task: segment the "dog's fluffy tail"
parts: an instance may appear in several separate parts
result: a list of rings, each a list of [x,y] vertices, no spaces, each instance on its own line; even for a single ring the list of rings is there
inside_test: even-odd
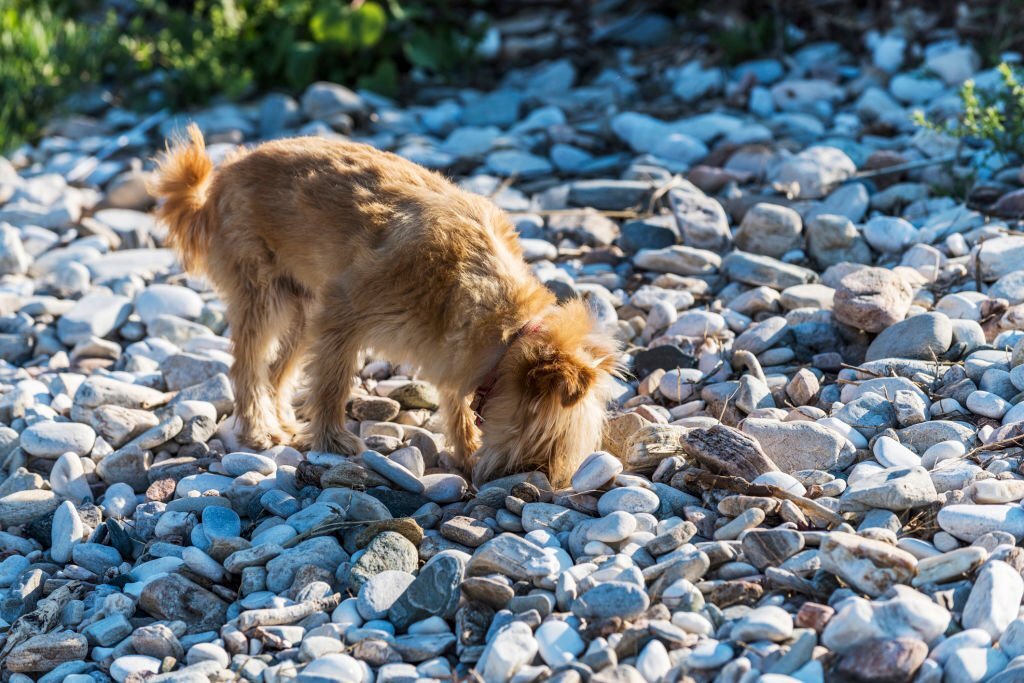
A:
[[[158,216],[168,227],[168,245],[176,251],[186,271],[198,274],[205,269],[205,258],[212,236],[211,220],[205,207],[207,190],[213,173],[213,164],[206,152],[203,136],[198,126],[194,122],[187,129],[188,139],[169,145],[166,153],[160,161],[154,178],[149,188],[152,195],[162,202],[157,211]]]

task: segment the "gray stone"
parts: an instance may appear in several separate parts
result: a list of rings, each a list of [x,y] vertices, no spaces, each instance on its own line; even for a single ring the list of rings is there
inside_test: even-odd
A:
[[[753,206],[747,211],[739,228],[734,237],[736,247],[750,253],[779,258],[791,250],[803,248],[802,222],[799,214],[791,208],[769,203],[761,203]]]
[[[461,592],[459,587],[463,580],[464,564],[453,556],[439,555],[426,564],[415,579],[389,609],[388,617],[398,630],[405,630],[412,623],[431,616],[438,616],[447,620],[453,619],[459,604]]]
[[[132,310],[131,302],[127,297],[98,293],[87,295],[81,299],[68,311],[61,316],[57,323],[57,333],[62,343],[71,346],[87,340],[93,337],[104,338],[118,328],[126,321]]]
[[[897,273],[879,268],[862,268],[848,274],[840,280],[834,296],[833,313],[837,320],[852,327],[870,332],[879,332],[904,319],[910,306],[912,298],[912,289]]]
[[[856,167],[852,160],[843,152],[835,147],[821,146],[813,146],[786,160],[776,171],[775,182],[795,189],[794,195],[800,198],[818,198],[826,196],[841,182],[856,173]]]
[[[861,478],[848,486],[841,499],[843,506],[853,509],[863,509],[878,508],[896,511],[908,510],[929,505],[937,499],[935,486],[927,470],[921,467],[887,469]]]
[[[574,600],[571,607],[573,614],[582,619],[597,620],[615,617],[626,619],[636,618],[648,609],[650,600],[643,588],[635,584],[618,581],[609,581],[596,586]]]
[[[342,85],[326,82],[318,82],[308,86],[301,99],[301,104],[303,112],[308,118],[313,119],[327,120],[339,114],[359,114],[365,112],[366,104],[360,96]]]
[[[70,422],[43,421],[29,427],[21,434],[20,445],[28,454],[47,459],[57,459],[66,452],[70,452],[80,456],[87,456],[92,449],[96,439],[96,435],[92,428],[87,425]]]
[[[227,604],[211,592],[190,581],[180,574],[171,573],[153,579],[145,585],[139,599],[139,606],[149,614],[159,619],[184,621],[188,634],[220,629],[226,620]]]
[[[383,531],[373,538],[351,569],[351,581],[356,589],[376,574],[386,570],[397,570],[409,573],[414,573],[418,566],[418,555],[416,546],[404,536],[393,531]]]
[[[361,586],[358,596],[357,607],[361,616],[368,620],[384,618],[398,599],[413,582],[415,578],[411,573],[395,570],[386,570],[373,576]]]
[[[305,565],[314,565],[332,573],[336,571],[341,563],[347,561],[348,556],[334,537],[322,536],[306,540],[286,550],[267,562],[267,589],[279,593],[284,591],[290,587],[299,568]]]
[[[797,285],[816,282],[819,278],[813,270],[782,262],[768,256],[762,256],[733,250],[722,261],[722,270],[729,279],[755,286],[766,286],[779,291]]]
[[[952,327],[948,318],[940,313],[924,313],[912,317],[884,329],[869,346],[865,359],[869,361],[885,358],[906,358],[928,360],[933,360],[944,354],[952,342]]]
[[[774,420],[747,417],[740,425],[742,431],[754,437],[767,455],[781,471],[788,473],[809,469],[828,470],[835,468],[840,462],[847,462],[852,459],[855,449],[849,441],[826,427],[807,421],[778,422]]]
[[[725,212],[721,205],[716,199],[707,196],[696,187],[683,180],[681,186],[673,188],[667,195],[684,244],[697,249],[724,252],[730,245],[732,238]]]

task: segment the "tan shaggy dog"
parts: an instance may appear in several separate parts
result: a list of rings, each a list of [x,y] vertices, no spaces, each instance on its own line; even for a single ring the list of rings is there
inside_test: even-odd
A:
[[[561,304],[529,271],[510,220],[489,200],[461,190],[437,173],[366,145],[315,138],[284,139],[239,152],[214,169],[197,126],[192,125],[188,141],[171,148],[161,162],[151,191],[163,201],[158,212],[187,271],[206,274],[226,304],[235,356],[232,374],[241,439],[256,449],[293,441],[297,447],[354,455],[365,449],[358,436],[345,429],[345,413],[362,349],[372,349],[391,360],[415,365],[441,392],[449,442],[458,465],[468,472],[475,452],[479,458],[472,475],[478,483],[514,471],[544,470],[556,486],[565,485],[583,456],[599,448],[606,410],[617,368],[617,344],[597,326],[584,302],[575,299]],[[300,429],[293,422],[291,383],[304,360],[309,390],[300,412],[309,422]]]

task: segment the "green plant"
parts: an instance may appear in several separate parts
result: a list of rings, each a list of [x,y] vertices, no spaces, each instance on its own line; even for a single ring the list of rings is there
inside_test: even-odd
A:
[[[330,80],[393,95],[400,75],[414,66],[439,75],[450,74],[469,60],[476,35],[446,2],[423,2],[401,3],[397,0],[199,0],[189,9],[173,6],[165,0],[138,0],[139,11],[128,22],[120,43],[141,71],[166,71],[165,90],[171,104],[197,103],[219,95],[234,98],[255,88],[275,88],[298,91],[316,80]]]
[[[953,122],[941,123],[930,120],[920,111],[914,111],[914,122],[921,127],[950,135],[965,142],[986,146],[988,153],[1008,157],[1024,158],[1024,88],[1014,69],[1004,62],[997,67],[1002,80],[998,87],[987,89],[979,89],[972,79],[963,84],[960,94],[963,105],[963,111],[960,117]]]
[[[482,28],[465,18],[480,0],[136,0],[129,13],[97,15],[98,0],[0,0],[0,125],[0,152],[36,135],[57,107],[84,84],[108,78],[108,84],[130,102],[150,104],[155,83],[167,104],[177,107],[204,103],[212,99],[237,99],[258,90],[279,89],[297,94],[315,80],[330,80],[392,96],[397,91],[401,75],[415,68],[433,76],[451,76],[468,67]]]
[[[107,15],[85,22],[67,18],[61,11],[67,3],[53,5],[47,2],[23,2],[19,0],[0,0],[0,94],[0,151],[11,148],[33,135],[46,123],[50,112],[85,83],[95,80],[102,72],[105,56],[113,42],[113,18]]]

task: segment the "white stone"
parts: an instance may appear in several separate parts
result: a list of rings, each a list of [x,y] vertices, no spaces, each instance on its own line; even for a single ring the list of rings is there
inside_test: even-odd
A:
[[[668,652],[660,640],[652,639],[643,649],[637,658],[636,668],[646,681],[662,681],[673,665]]]
[[[955,504],[942,508],[937,515],[937,522],[943,530],[961,540],[972,543],[981,536],[992,531],[1005,531],[1011,534],[1019,541],[1024,538],[1024,509],[1017,505],[977,505]]]
[[[74,453],[68,452],[60,456],[55,462],[50,474],[50,486],[54,492],[77,503],[81,503],[92,498],[92,493],[87,480],[81,457]]]
[[[543,622],[537,629],[535,635],[540,656],[550,667],[557,667],[575,660],[584,650],[586,645],[577,630],[564,621],[553,619]]]
[[[688,311],[680,315],[665,333],[669,336],[679,335],[699,339],[716,336],[728,328],[725,319],[718,313],[696,310],[698,311]]]
[[[51,528],[51,556],[55,562],[63,564],[69,562],[74,545],[82,539],[84,534],[84,526],[76,509],[70,501],[64,501],[55,511]]]
[[[666,372],[659,383],[659,392],[669,400],[678,403],[686,401],[694,395],[698,383],[703,377],[703,373],[696,369],[676,368]]]
[[[660,501],[657,494],[648,489],[635,486],[628,486],[615,488],[603,494],[598,502],[598,511],[603,517],[617,510],[629,513],[649,513],[659,509]]]
[[[109,674],[118,683],[125,683],[126,679],[132,674],[144,674],[149,673],[154,674],[158,672],[160,668],[161,662],[158,658],[142,655],[128,655],[116,658],[110,665]]]
[[[1001,418],[1010,409],[1010,403],[993,393],[981,390],[977,390],[970,393],[966,400],[967,407],[972,413],[995,419]]]
[[[953,440],[948,440],[936,443],[928,448],[921,457],[921,464],[927,469],[931,470],[944,460],[957,459],[963,457],[966,453],[966,447],[962,442]]]
[[[877,216],[867,221],[862,230],[864,237],[871,247],[880,252],[901,252],[916,240],[919,231],[910,222],[898,217],[886,216]]]
[[[358,610],[358,598],[347,598],[341,602],[337,608],[332,612],[331,619],[332,623],[345,624],[349,624],[357,627],[362,625],[364,621]]]
[[[586,526],[586,535],[589,540],[598,541],[606,543],[617,543],[626,539],[635,531],[637,524],[635,517],[630,513],[622,511],[614,511],[603,517],[590,523]]]
[[[303,671],[303,675],[311,677],[315,680],[319,678],[335,681],[339,683],[364,683],[370,679],[367,675],[367,671],[364,665],[354,658],[346,654],[338,653],[330,653],[319,657],[307,665]]]
[[[873,453],[878,461],[886,468],[905,468],[921,466],[921,459],[917,454],[890,437],[886,436],[881,436],[874,441]]]
[[[816,420],[817,424],[824,426],[841,435],[846,437],[857,449],[863,449],[868,447],[868,440],[859,432],[851,426],[834,417],[827,417]]]
[[[768,472],[758,476],[751,483],[757,485],[772,485],[799,496],[803,496],[806,492],[806,487],[802,484],[793,476],[784,472],[779,471],[777,472]]]
[[[137,497],[133,489],[127,484],[120,482],[109,486],[104,494],[101,504],[107,517],[118,519],[131,516],[135,511]]]
[[[580,493],[598,490],[609,482],[623,471],[623,464],[615,455],[602,451],[598,451],[587,456],[576,471],[571,480],[573,490]]]
[[[762,640],[769,640],[775,642],[781,642],[791,638],[793,631],[793,620],[791,615],[780,607],[772,606],[766,606],[754,609],[747,613],[736,622],[731,632],[731,639],[743,642],[752,642]]]
[[[1024,592],[1024,581],[1019,572],[1008,564],[998,560],[991,560],[978,573],[963,612],[962,622],[965,628],[979,628],[985,631],[994,639],[999,639],[1011,622],[1017,618]]]
[[[158,315],[172,315],[189,320],[195,320],[201,315],[204,303],[198,293],[186,287],[163,284],[153,284],[141,292],[135,299],[134,303],[136,312],[142,320],[144,324],[149,325]]]
[[[528,625],[521,621],[514,621],[501,629],[493,639],[486,645],[478,663],[477,668],[486,683],[503,683],[510,680],[519,669],[530,664],[538,652],[538,643]]]

